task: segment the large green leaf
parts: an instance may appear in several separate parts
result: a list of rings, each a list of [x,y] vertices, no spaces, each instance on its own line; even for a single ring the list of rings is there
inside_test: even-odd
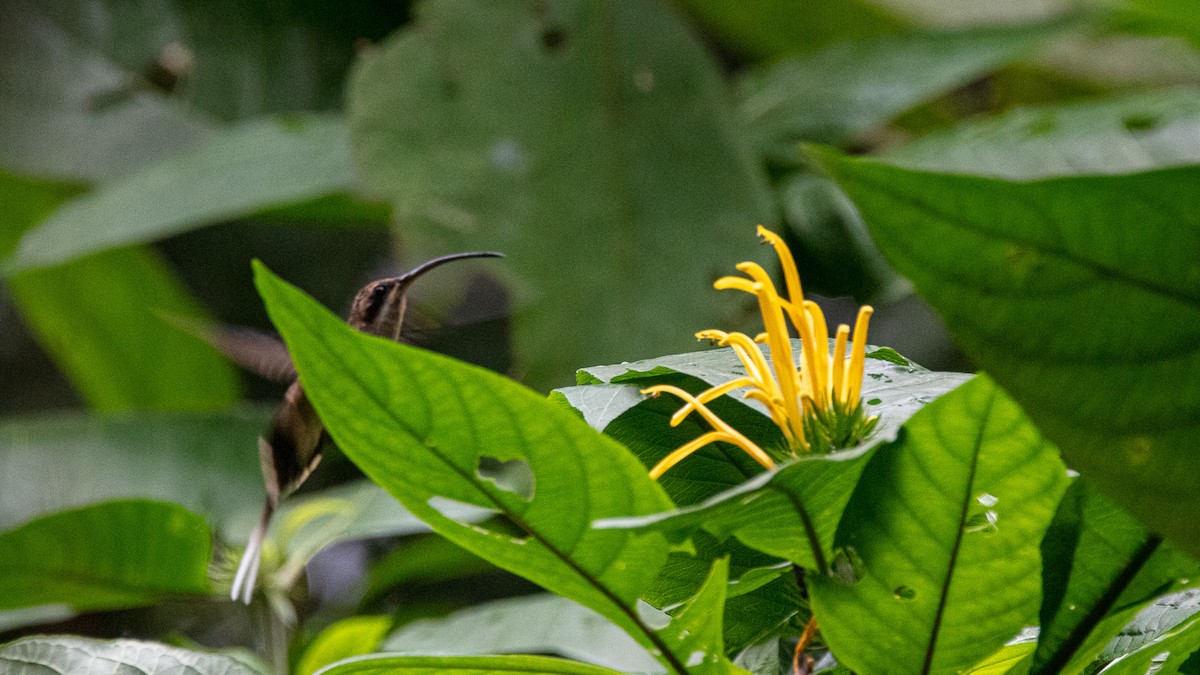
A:
[[[812,607],[824,637],[840,663],[860,672],[917,673],[957,672],[987,657],[1035,617],[1042,591],[1038,545],[1068,480],[1054,447],[1045,441],[1016,404],[985,376],[979,376],[930,404],[911,418],[894,444],[881,448],[862,476],[837,534],[844,553],[834,576],[809,576]]]
[[[259,474],[255,441],[268,421],[264,410],[227,413],[151,413],[98,416],[60,414],[0,422],[0,528],[9,528],[37,516],[106,499],[140,497],[177,502],[206,516],[218,529],[241,532],[228,526],[240,513],[261,507],[262,480]]]
[[[1191,87],[1166,91],[1134,94],[1112,99],[1021,109],[925,136],[887,155],[888,161],[911,168],[1022,179],[1097,173],[1131,173],[1150,169],[1200,163],[1200,145],[1194,141],[1200,131],[1200,92]]]
[[[638,617],[635,602],[665,561],[667,546],[662,537],[590,529],[590,523],[599,518],[650,513],[670,507],[670,501],[627,449],[596,432],[570,412],[502,376],[428,352],[360,333],[258,264],[256,279],[270,314],[294,358],[304,386],[333,439],[362,470],[439,533],[484,558],[589,607],[623,628],[673,671],[683,673],[685,660]],[[491,509],[511,522],[519,536],[457,521],[442,512],[447,502],[462,502]]]
[[[967,83],[1015,59],[1055,31],[1053,27],[1036,25],[876,37],[839,43],[815,53],[788,58],[747,76],[742,84],[740,117],[753,146],[762,154],[787,162],[796,162],[796,143],[805,140],[840,144],[887,121],[922,102]]]
[[[40,636],[26,638],[0,646],[0,669],[9,672],[43,675],[75,675],[94,672],[142,674],[177,673],[191,675],[265,675],[262,671],[229,656],[190,651],[157,643],[129,640],[100,641],[66,636]]]
[[[771,218],[766,182],[735,131],[725,89],[713,62],[676,14],[660,0],[564,1],[531,5],[440,0],[424,4],[416,24],[362,59],[349,88],[352,141],[365,183],[395,206],[400,235],[415,258],[456,250],[490,248],[509,255],[502,268],[516,293],[516,346],[523,376],[539,386],[562,384],[577,365],[635,358],[682,349],[694,329],[729,324],[737,309],[734,303],[714,303],[704,290],[717,262],[763,254],[753,246],[751,227]]]
[[[166,322],[163,315],[202,316],[203,311],[162,259],[149,249],[129,248],[109,251],[52,268],[22,273],[8,279],[8,285],[25,321],[92,408],[103,411],[135,409],[179,410],[214,409],[229,406],[240,398],[240,386],[236,369],[208,344]]]
[[[525,653],[552,654],[625,672],[651,672],[659,669],[657,662],[637,643],[616,626],[594,612],[564,598],[551,595],[538,595],[494,601],[461,610],[443,618],[420,620],[404,626],[384,640],[379,651],[391,651],[411,654],[478,655],[493,653]],[[468,642],[462,639],[464,635],[472,636]]]
[[[1084,479],[1079,479],[1068,489],[1042,544],[1044,595],[1040,612],[1040,634],[1031,669],[1033,673],[1062,673],[1079,672],[1093,661],[1108,643],[1137,612],[1163,593],[1183,585],[1180,579],[1200,572],[1196,565],[1157,537],[1149,534],[1139,523],[1095,489]]]
[[[295,670],[297,675],[311,675],[323,667],[348,658],[376,652],[392,624],[392,618],[387,616],[365,616],[359,615],[340,620],[322,630],[307,648],[297,663]]]
[[[179,594],[208,594],[212,590],[206,573],[213,549],[209,527],[203,518],[177,505],[144,500],[113,501],[45,516],[0,534],[0,610],[51,604],[64,604],[78,610],[121,608],[153,603],[164,596]]]
[[[214,134],[207,141],[66,204],[45,221],[26,233],[8,265],[8,271],[43,267],[120,246],[151,241],[217,221],[241,217],[260,210],[300,202],[348,190],[353,182],[346,131],[338,118],[324,116],[290,117],[252,120]]]
[[[885,254],[939,312],[964,349],[1020,403],[1048,437],[1060,446],[1072,467],[1086,475],[1154,531],[1163,533],[1192,555],[1200,554],[1200,521],[1190,515],[1200,506],[1200,380],[1190,374],[1200,371],[1200,220],[1199,168],[1168,169],[1129,175],[1061,178],[1025,183],[913,171],[876,162],[817,155],[856,203]]]
[[[1112,663],[1099,672],[1102,675],[1142,675],[1148,673],[1194,673],[1200,664],[1197,652],[1200,648],[1200,620],[1192,620],[1162,635]]]
[[[317,675],[386,675],[398,673],[409,675],[442,675],[446,673],[458,673],[464,675],[506,675],[515,673],[525,675],[616,675],[617,671],[597,666],[561,659],[538,656],[515,655],[511,656],[407,656],[373,655],[346,660],[321,671]]]

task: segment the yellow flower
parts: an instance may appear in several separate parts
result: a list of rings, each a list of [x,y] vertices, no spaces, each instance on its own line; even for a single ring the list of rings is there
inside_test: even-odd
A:
[[[671,393],[686,403],[670,420],[673,427],[693,412],[697,412],[714,428],[666,456],[650,472],[654,479],[700,448],[713,442],[724,441],[740,448],[769,470],[776,465],[768,453],[715,415],[705,404],[719,397],[744,388],[743,396],[761,402],[785,437],[790,454],[826,452],[855,445],[873,430],[878,418],[865,416],[860,399],[868,324],[873,310],[869,305],[860,308],[851,340],[850,327],[844,324],[837,327],[832,355],[829,350],[829,335],[824,315],[818,304],[805,300],[793,256],[782,239],[759,225],[757,234],[774,247],[783,269],[787,296],[781,296],[767,272],[758,263],[744,262],[736,266],[746,277],[724,277],[713,283],[716,290],[736,289],[756,295],[766,331],[753,339],[743,333],[708,330],[697,333],[697,337],[734,349],[747,375],[713,387],[695,396],[673,385],[655,385],[642,391],[647,394]],[[789,322],[802,340],[801,362],[797,368],[788,327]],[[769,365],[759,343],[767,343],[772,357]]]

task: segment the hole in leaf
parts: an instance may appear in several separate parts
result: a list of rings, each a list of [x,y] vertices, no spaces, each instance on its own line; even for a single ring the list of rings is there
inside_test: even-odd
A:
[[[882,403],[882,400],[878,398],[873,398],[866,402],[870,405],[878,405]]]
[[[479,522],[495,514],[495,510],[441,496],[433,496],[426,501],[427,505],[446,518],[462,524]]]
[[[916,591],[908,586],[902,585],[895,588],[893,593],[894,599],[901,600],[912,600],[916,598]]]
[[[861,558],[853,547],[847,546],[837,551],[830,566],[830,575],[836,583],[849,586],[858,583],[865,574],[865,567]]]
[[[534,498],[535,484],[535,478],[532,470],[528,462],[522,459],[517,459],[502,461],[494,457],[480,456],[476,472],[478,477],[494,484],[500,489],[514,494],[526,501],[530,501]]]

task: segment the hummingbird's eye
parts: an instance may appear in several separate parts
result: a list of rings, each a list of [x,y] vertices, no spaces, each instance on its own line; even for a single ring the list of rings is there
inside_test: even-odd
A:
[[[366,302],[362,316],[364,323],[369,324],[375,321],[378,316],[385,305],[391,286],[390,284],[381,283],[372,288]]]

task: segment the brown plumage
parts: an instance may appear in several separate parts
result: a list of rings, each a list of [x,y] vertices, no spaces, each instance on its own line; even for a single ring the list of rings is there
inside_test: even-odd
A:
[[[260,521],[252,532],[231,588],[231,598],[249,604],[256,583],[263,543],[271,518],[281,501],[297,489],[309,476],[321,459],[321,448],[326,435],[323,425],[295,376],[295,370],[283,344],[276,339],[243,329],[190,327],[234,361],[270,379],[290,381],[284,400],[275,413],[268,431],[258,442],[260,464],[264,480],[266,496]],[[347,323],[361,331],[394,340],[399,340],[407,307],[407,292],[412,283],[423,274],[447,262],[469,258],[502,257],[498,252],[467,252],[443,256],[429,261],[400,276],[374,281],[360,289],[351,305]]]

